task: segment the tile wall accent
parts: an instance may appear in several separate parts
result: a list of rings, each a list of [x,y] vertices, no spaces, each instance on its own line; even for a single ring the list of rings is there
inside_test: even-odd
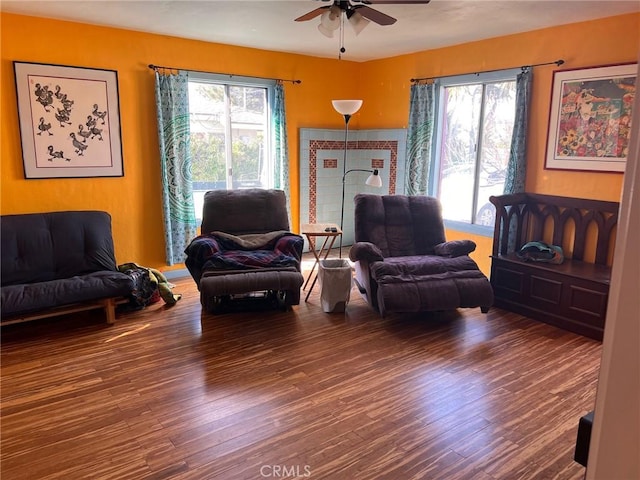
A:
[[[344,151],[344,130],[300,129],[300,223],[331,223],[340,224]],[[365,172],[350,172],[345,179],[345,204],[343,230],[343,245],[351,245],[353,241],[353,197],[358,193],[389,194],[404,194],[406,135],[406,129],[380,129],[378,130],[350,130],[348,135],[347,162],[347,170],[356,168],[369,170],[378,169],[383,182],[381,189],[366,186],[365,181],[369,174]]]

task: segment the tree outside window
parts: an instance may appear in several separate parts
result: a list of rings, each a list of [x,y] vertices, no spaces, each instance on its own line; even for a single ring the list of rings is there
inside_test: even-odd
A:
[[[261,188],[269,188],[272,182],[271,167],[269,159],[269,130],[268,87],[260,85],[237,85],[229,83],[200,80],[189,81],[189,103],[191,136],[190,141],[192,174],[196,214],[201,215],[203,198],[206,191],[218,189]]]
[[[447,220],[481,226],[494,226],[495,210],[488,196],[502,194],[508,165],[515,112],[515,79],[506,81],[480,82],[444,86],[441,93],[439,113],[437,163],[436,188],[443,207],[443,217]]]

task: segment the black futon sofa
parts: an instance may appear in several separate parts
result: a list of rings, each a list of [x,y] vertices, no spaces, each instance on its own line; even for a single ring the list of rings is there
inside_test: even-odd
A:
[[[114,322],[116,300],[130,295],[133,287],[131,278],[117,270],[111,228],[111,218],[108,213],[99,211],[64,211],[47,213],[4,215],[0,218],[1,240],[1,320],[4,324],[96,308],[104,308],[108,324]]]

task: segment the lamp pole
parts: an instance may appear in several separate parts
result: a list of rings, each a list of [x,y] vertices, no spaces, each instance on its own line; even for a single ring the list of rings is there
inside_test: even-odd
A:
[[[345,124],[344,150],[343,159],[343,166],[342,189],[341,214],[340,223],[340,230],[343,232],[344,208],[345,198],[345,179],[347,172],[346,165],[348,142],[348,126],[351,115],[347,114],[344,114]],[[342,258],[342,250],[343,234],[341,233],[339,243],[339,258]]]

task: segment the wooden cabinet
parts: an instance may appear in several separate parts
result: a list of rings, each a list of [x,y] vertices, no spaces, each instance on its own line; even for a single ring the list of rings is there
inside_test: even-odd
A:
[[[618,203],[537,194],[522,193],[491,197],[491,201],[496,207],[496,215],[490,280],[494,290],[495,300],[494,305],[595,339],[602,339],[607,308],[611,270],[609,259],[617,220]],[[523,261],[514,253],[528,241],[544,241],[563,247],[565,259],[561,265]],[[586,253],[593,249],[592,255]]]
[[[494,305],[501,308],[552,324],[570,331],[601,340],[603,333],[608,299],[610,268],[577,261],[572,261],[562,265],[554,265],[550,268],[524,262],[513,255],[513,257],[492,257],[491,281],[495,297]]]

